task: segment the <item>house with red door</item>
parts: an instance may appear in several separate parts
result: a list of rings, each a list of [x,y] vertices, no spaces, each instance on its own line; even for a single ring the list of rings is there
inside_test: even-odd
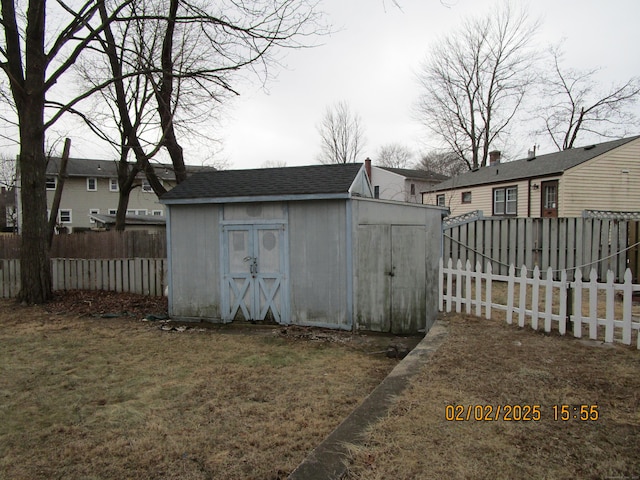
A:
[[[640,212],[640,135],[607,142],[583,146],[544,155],[529,152],[527,158],[503,163],[499,151],[490,152],[490,165],[457,176],[436,185],[422,193],[422,203],[449,207],[451,216],[457,216],[474,211],[482,211],[484,217],[580,217],[585,210],[624,212]]]

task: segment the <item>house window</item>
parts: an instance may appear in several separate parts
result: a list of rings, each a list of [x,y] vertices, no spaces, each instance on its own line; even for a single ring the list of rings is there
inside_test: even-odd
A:
[[[130,209],[126,211],[126,215],[147,215],[148,213],[149,212],[145,209]]]
[[[109,190],[112,192],[117,192],[119,191],[119,187],[118,180],[117,178],[110,178],[109,181]]]
[[[416,194],[415,191],[416,193],[415,185],[416,184],[412,183],[410,185],[410,195],[412,195],[412,196]]]
[[[142,185],[142,191],[148,193],[154,192],[148,180],[143,180]]]
[[[472,202],[472,193],[469,191],[465,191],[467,192],[462,192],[461,196],[461,200],[462,204],[471,204]]]
[[[163,216],[163,211],[161,210],[153,210],[152,213],[153,216]]]
[[[557,208],[557,184],[551,185],[544,185],[544,200],[543,207],[546,209],[553,209]]]
[[[57,185],[57,178],[53,176],[47,177],[46,178],[46,189],[49,190],[55,190]]]
[[[375,185],[377,186],[374,186],[374,198],[379,199],[380,197],[380,189],[379,185]]]
[[[436,197],[436,205],[444,207],[445,205],[445,195],[443,194],[438,194]]]
[[[117,209],[109,209],[108,212],[109,215],[116,215],[117,213]]]
[[[88,177],[87,180],[87,191],[97,191],[97,179],[94,177]]]
[[[90,209],[89,212],[90,215],[96,215],[100,213],[100,210],[98,209]],[[95,223],[95,221],[94,219],[90,217],[89,221],[93,224]]]
[[[59,212],[59,223],[72,223],[72,210],[70,209],[60,209]]]
[[[493,215],[517,215],[517,186],[510,186],[512,187],[497,188],[493,190]]]

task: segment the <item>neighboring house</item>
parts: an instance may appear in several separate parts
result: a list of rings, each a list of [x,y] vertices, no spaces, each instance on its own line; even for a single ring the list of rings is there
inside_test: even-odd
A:
[[[378,198],[413,203],[422,203],[422,199],[421,192],[428,190],[433,186],[449,178],[449,177],[432,172],[421,170],[398,168],[371,166],[371,160],[367,158],[365,161],[365,165],[373,190],[374,198]]]
[[[423,193],[423,203],[450,207],[452,217],[480,209],[486,217],[579,217],[586,210],[625,211],[640,211],[640,135],[618,140],[537,156],[532,151],[527,158],[510,162],[500,163],[500,152],[492,151],[490,165],[452,178]]]
[[[437,313],[437,267],[440,254],[442,208],[374,199],[363,164],[341,164],[247,170],[232,170],[197,173],[161,197],[167,208],[167,236],[169,272],[169,313],[173,318],[204,319],[215,322],[260,321],[353,330],[367,330],[400,333],[415,333],[429,329]]]
[[[135,230],[143,230],[156,233],[165,233],[166,219],[164,215],[127,215],[125,219],[126,230],[132,231]],[[111,230],[115,229],[116,215],[102,214],[90,214],[89,216],[94,224],[94,229],[99,230]]]
[[[17,226],[16,209],[16,197],[14,188],[7,188],[3,186],[0,190],[0,232],[14,232]]]
[[[58,213],[58,231],[70,232],[96,228],[96,220],[90,215],[116,215],[119,195],[119,188],[117,176],[117,162],[112,160],[102,160],[70,158],[67,164],[66,174],[62,196]],[[166,209],[159,202],[144,174],[140,173],[136,179],[135,186],[130,195],[128,204],[127,215],[148,215],[164,217]],[[49,213],[57,184],[60,158],[49,158],[47,166],[47,204]],[[159,179],[168,190],[176,185],[175,176],[171,165],[155,164],[154,168]],[[188,167],[189,173],[211,167]],[[18,204],[18,218],[20,222],[22,211]],[[17,186],[21,182],[18,175]]]

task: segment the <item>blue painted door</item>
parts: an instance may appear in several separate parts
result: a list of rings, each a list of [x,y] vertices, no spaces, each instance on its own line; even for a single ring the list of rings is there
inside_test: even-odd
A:
[[[288,295],[285,272],[285,227],[282,223],[275,225],[224,225],[223,230],[224,239],[223,243],[224,255],[223,283],[224,321],[268,321],[280,323],[288,323],[287,307]]]

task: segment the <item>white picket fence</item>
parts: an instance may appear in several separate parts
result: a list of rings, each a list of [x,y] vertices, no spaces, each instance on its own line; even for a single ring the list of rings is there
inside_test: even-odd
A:
[[[111,259],[77,259],[55,258],[51,260],[52,266],[52,287],[53,291],[62,290],[100,290],[135,293],[153,296],[159,296],[163,295],[167,280],[165,259],[151,258]],[[0,298],[11,298],[17,296],[20,289],[20,261],[16,259],[0,260]]]
[[[524,327],[528,316],[532,328],[538,330],[542,324],[547,333],[555,326],[560,334],[566,334],[569,321],[575,337],[583,337],[583,326],[587,328],[590,339],[598,339],[602,326],[604,330],[604,342],[610,342],[619,339],[623,344],[631,345],[634,329],[638,349],[640,349],[640,316],[633,317],[633,294],[640,291],[640,285],[632,283],[632,272],[627,268],[624,277],[624,283],[614,283],[614,274],[609,270],[606,283],[599,283],[596,269],[591,270],[588,281],[583,281],[581,269],[575,269],[573,282],[569,280],[567,270],[560,271],[560,280],[554,280],[554,272],[550,267],[546,272],[545,279],[541,278],[541,273],[537,266],[530,272],[523,266],[517,276],[515,266],[511,265],[507,275],[492,274],[492,265],[488,262],[484,273],[479,261],[473,269],[469,260],[464,267],[459,259],[454,269],[451,258],[445,267],[441,258],[439,280],[439,311],[463,312],[481,317],[483,309],[486,318],[491,318],[492,309],[506,311],[506,322],[512,324],[516,314],[519,327]],[[494,302],[492,295],[493,282],[505,282],[507,287],[506,305]],[[598,291],[604,292],[604,316],[598,313]],[[616,302],[621,303],[621,313],[616,314]],[[519,287],[516,299],[516,286]],[[583,309],[583,301],[587,303]]]

